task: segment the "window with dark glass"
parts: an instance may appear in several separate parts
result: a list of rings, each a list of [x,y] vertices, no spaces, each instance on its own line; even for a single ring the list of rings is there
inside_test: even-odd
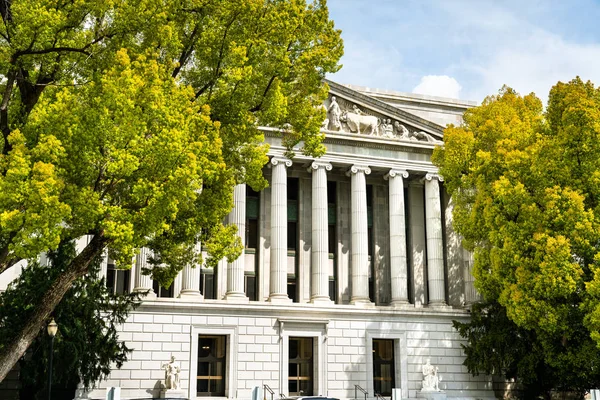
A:
[[[212,396],[225,396],[226,349],[227,336],[208,335],[204,336],[200,335],[198,341],[197,379],[196,386],[197,396],[207,397]]]
[[[298,178],[288,178],[287,183],[287,241],[288,255],[297,255],[298,247],[298,209],[299,187],[299,182]],[[293,302],[297,302],[298,297],[297,292],[297,272],[294,270],[294,274],[288,273],[287,278],[287,290],[288,296]]]
[[[375,394],[379,394],[383,396],[392,396],[392,390],[395,386],[394,350],[394,340],[390,339],[373,339],[373,385]]]
[[[245,241],[246,239],[245,247],[248,249],[257,249],[258,247],[259,226],[258,222],[259,218],[260,202],[260,193],[255,191],[250,187],[246,185],[246,230]]]
[[[166,288],[160,285],[159,285],[158,281],[153,281],[153,289],[157,297],[166,298],[170,298],[174,297],[174,286],[172,283],[169,288]]]
[[[369,297],[372,302],[376,301],[375,300],[375,284],[374,273],[373,250],[373,189],[372,185],[366,185],[367,203],[367,229],[368,239],[367,237],[368,245],[369,267]]]
[[[130,281],[131,277],[131,269],[126,270],[116,269],[115,265],[111,263],[107,264],[106,284],[107,288],[114,294],[124,294],[129,292]]]
[[[253,301],[257,300],[257,281],[256,277],[257,271],[259,240],[259,221],[260,199],[260,193],[255,191],[250,187],[246,185],[246,217],[245,254],[254,254],[254,258],[255,262],[253,266],[246,265],[244,276],[244,281],[245,293],[249,300]]]
[[[216,299],[215,284],[215,277],[214,272],[212,268],[202,268],[200,278],[200,290],[205,300],[206,299]]]
[[[335,181],[334,181],[327,181],[327,188],[328,212],[328,247],[329,259],[333,261],[333,275],[330,270],[329,281],[329,296],[331,300],[335,302],[337,298],[337,283],[336,274],[337,270],[336,249],[337,242],[336,217],[337,184]]]
[[[314,347],[313,338],[301,337],[289,337],[289,344],[288,387],[289,396],[309,396],[313,395],[313,389]]]

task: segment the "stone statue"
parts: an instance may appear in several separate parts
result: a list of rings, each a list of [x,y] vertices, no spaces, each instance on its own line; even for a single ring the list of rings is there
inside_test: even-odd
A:
[[[363,115],[362,109],[361,111],[356,104],[353,104],[352,108],[353,112],[354,113],[359,115]]]
[[[175,356],[172,355],[170,361],[170,362],[163,364],[161,368],[165,370],[165,385],[166,389],[179,389],[179,385],[180,377],[179,377],[181,370],[179,364],[175,362]]]
[[[422,392],[440,392],[439,385],[440,380],[438,373],[438,367],[430,365],[430,359],[427,359],[426,362],[422,367],[423,378],[422,385]]]
[[[332,126],[333,130],[341,130],[342,126],[340,121],[341,111],[339,104],[338,104],[335,96],[332,96],[330,106],[329,104],[328,111],[330,115],[329,121]]]
[[[380,127],[380,132],[384,137],[393,138],[394,136],[394,129],[390,119],[383,119],[381,124]]]
[[[344,111],[341,117],[341,121],[346,123],[348,127],[351,132],[360,134],[377,135],[378,133],[378,124],[379,122],[377,117],[371,115],[359,114],[352,112]]]
[[[396,131],[396,137],[400,139],[410,140],[410,133],[409,131],[404,125],[397,121],[394,122],[394,127]]]
[[[418,131],[420,132],[413,132],[411,135],[411,140],[423,141],[433,143],[441,143],[428,133],[422,131]]]

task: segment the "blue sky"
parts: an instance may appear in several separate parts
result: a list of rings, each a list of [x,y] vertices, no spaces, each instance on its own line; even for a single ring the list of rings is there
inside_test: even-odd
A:
[[[328,0],[330,15],[344,38],[345,54],[342,59],[343,69],[328,78],[338,82],[371,87],[480,101],[487,95],[496,93],[504,83],[524,94],[534,91],[545,103],[550,87],[558,81],[566,81],[578,76],[600,85],[600,1],[586,0]]]

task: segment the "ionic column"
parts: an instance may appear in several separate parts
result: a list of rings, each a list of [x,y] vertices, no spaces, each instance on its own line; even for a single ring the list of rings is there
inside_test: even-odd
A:
[[[270,292],[269,301],[274,302],[280,301],[287,302],[291,301],[287,294],[287,173],[286,168],[292,166],[292,161],[282,157],[274,157],[270,160],[272,167],[271,198],[271,230],[270,235],[271,239],[270,260]]]
[[[194,266],[190,263],[183,268],[182,275],[182,288],[179,297],[188,299],[193,300],[202,300],[203,297],[200,291],[200,283],[201,265],[198,264]],[[195,255],[201,254],[201,244],[198,240],[194,248]]]
[[[440,192],[439,181],[443,179],[440,176],[428,173],[425,178],[425,196],[426,202],[425,206],[426,222],[427,265],[429,296],[429,305],[438,306],[446,305],[445,296],[444,266],[443,253],[442,221]]]
[[[403,178],[408,178],[409,175],[407,171],[393,169],[383,178],[389,181],[389,219],[390,241],[390,262],[391,284],[391,292],[392,296],[390,304],[394,306],[399,305],[408,304],[408,275],[406,233],[404,190],[404,185]]]
[[[244,252],[235,261],[228,263],[227,270],[227,290],[225,297],[227,300],[248,301],[244,289]],[[239,184],[235,186],[233,195],[234,205],[228,219],[229,223],[237,225],[237,234],[244,245],[245,241],[246,202],[246,184]]]
[[[355,165],[350,168],[347,174],[351,176],[351,265],[352,289],[351,304],[358,304],[371,303],[369,296],[369,283],[368,279],[369,271],[368,248],[368,225],[367,214],[366,175],[370,174],[371,170],[366,166],[359,166]]]
[[[320,161],[316,161],[311,164],[312,176],[312,222],[311,281],[311,303],[323,302],[330,303],[329,290],[328,255],[328,210],[327,187],[327,180],[326,171],[331,171],[332,167],[330,163]]]
[[[146,297],[151,298],[157,297],[153,289],[152,280],[150,275],[146,275],[142,274],[142,269],[147,268],[148,264],[148,257],[150,257],[152,253],[151,250],[143,246],[139,251],[140,252],[136,255],[135,276],[135,285],[134,292],[148,292]]]

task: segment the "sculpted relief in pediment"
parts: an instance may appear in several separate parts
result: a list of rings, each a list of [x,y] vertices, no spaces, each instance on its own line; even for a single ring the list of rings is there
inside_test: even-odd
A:
[[[323,106],[327,112],[327,117],[323,123],[322,129],[328,131],[350,133],[383,137],[385,138],[412,141],[417,141],[433,143],[442,143],[428,133],[408,128],[400,122],[378,114],[360,107],[360,106],[344,99],[339,99],[335,96],[331,96]]]

